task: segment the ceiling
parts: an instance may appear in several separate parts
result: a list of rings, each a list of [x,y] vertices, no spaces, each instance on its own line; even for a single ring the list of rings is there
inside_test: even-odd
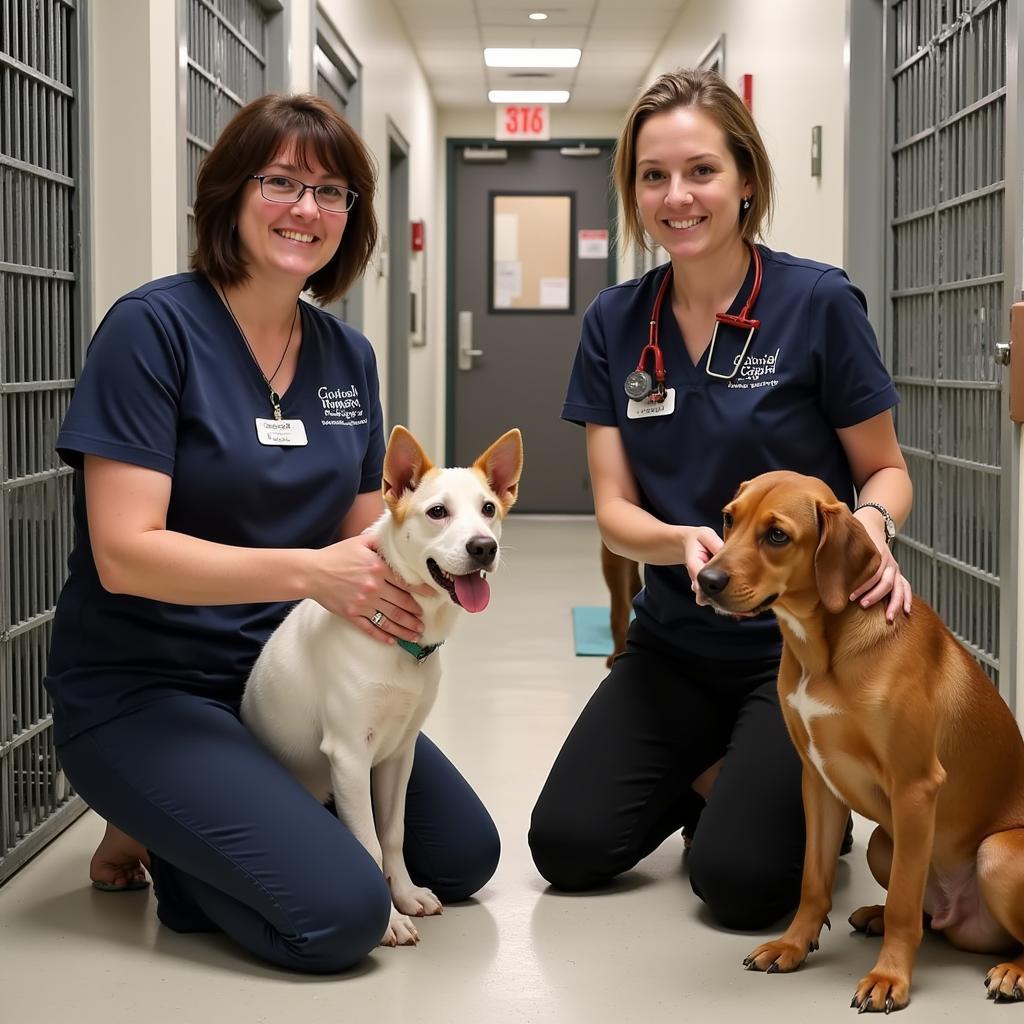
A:
[[[572,93],[568,107],[574,110],[623,111],[633,99],[646,72],[688,0],[553,0],[553,6],[527,0],[393,0],[423,67],[438,106],[443,109],[477,109],[487,104],[488,89],[569,89]],[[584,52],[576,69],[536,69],[526,70],[486,68],[483,56],[483,47],[578,47]],[[540,10],[550,15],[544,22],[529,21],[528,14]]]

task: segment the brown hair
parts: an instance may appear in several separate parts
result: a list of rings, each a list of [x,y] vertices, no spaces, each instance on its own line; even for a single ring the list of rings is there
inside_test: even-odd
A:
[[[251,178],[289,142],[294,142],[296,159],[304,168],[311,152],[326,170],[345,179],[358,196],[350,212],[341,244],[330,262],[310,277],[303,286],[321,300],[328,301],[341,297],[367,266],[376,245],[378,229],[373,207],[377,166],[355,130],[326,102],[310,94],[290,95],[268,94],[243,107],[222,131],[214,147],[203,160],[198,173],[194,206],[196,242],[190,265],[218,285],[233,285],[248,278],[248,271],[240,252],[236,224],[243,190]]]
[[[660,76],[636,101],[629,112],[616,146],[614,165],[614,177],[624,209],[624,235],[640,248],[647,248],[635,194],[636,172],[636,140],[641,127],[650,116],[680,107],[697,106],[712,117],[722,130],[740,174],[751,181],[750,209],[740,215],[741,234],[746,241],[753,241],[770,222],[774,190],[772,169],[764,144],[750,112],[740,98],[716,72],[691,69],[680,69]]]

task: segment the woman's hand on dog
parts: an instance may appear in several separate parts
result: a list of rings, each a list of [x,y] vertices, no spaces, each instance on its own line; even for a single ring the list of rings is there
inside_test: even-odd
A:
[[[874,575],[866,581],[850,595],[850,600],[859,602],[862,607],[866,608],[889,596],[886,612],[887,622],[893,622],[901,607],[905,614],[910,614],[912,603],[912,589],[910,584],[900,571],[899,566],[877,522],[878,517],[873,515],[867,520],[857,517],[865,528],[879,552],[881,557],[880,565]]]
[[[691,580],[691,588],[694,593],[698,605],[705,606],[710,604],[697,582],[697,575],[724,544],[723,539],[710,527],[685,528],[684,539],[684,554],[683,561]]]
[[[698,605],[705,606],[711,604],[702,591],[697,580],[698,574],[724,544],[724,540],[712,529],[708,527],[690,528],[684,543],[684,562],[691,579],[691,587]],[[753,616],[749,613],[738,612],[731,616],[737,620]]]
[[[423,632],[422,611],[413,594],[430,595],[434,591],[427,585],[411,586],[397,576],[376,552],[376,538],[362,533],[320,550],[320,583],[310,596],[332,613],[347,619],[367,634],[384,643],[392,644],[399,638],[415,642],[419,640]],[[371,620],[379,610],[383,616],[378,625]]]

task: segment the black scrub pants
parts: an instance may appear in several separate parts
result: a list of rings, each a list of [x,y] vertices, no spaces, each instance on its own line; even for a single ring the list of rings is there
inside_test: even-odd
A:
[[[529,840],[537,870],[556,888],[578,891],[600,886],[635,865],[674,832],[700,818],[687,859],[691,886],[721,926],[743,930],[765,928],[798,905],[804,848],[800,760],[786,732],[776,693],[777,659],[746,661],[679,656],[634,622],[625,649],[583,711],[559,753],[533,811]],[[724,762],[707,804],[690,788],[694,779],[724,756]]]
[[[186,694],[166,698],[76,736],[58,749],[62,764],[74,787],[97,812],[148,848],[160,921],[177,932],[223,931],[258,958],[279,966],[309,973],[334,973],[355,964],[381,941],[390,916],[390,893],[379,868],[346,827],[293,779],[240,722],[235,706]],[[418,740],[407,800],[404,852],[412,878],[448,903],[466,899],[489,880],[499,860],[499,837],[490,816],[465,780],[437,748],[422,734]]]

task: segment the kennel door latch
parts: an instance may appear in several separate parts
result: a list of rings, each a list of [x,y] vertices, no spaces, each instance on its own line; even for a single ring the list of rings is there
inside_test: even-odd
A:
[[[469,371],[473,369],[473,357],[483,355],[483,350],[473,349],[473,312],[469,310],[463,310],[458,313],[457,341],[458,353],[458,368],[462,371]]]

